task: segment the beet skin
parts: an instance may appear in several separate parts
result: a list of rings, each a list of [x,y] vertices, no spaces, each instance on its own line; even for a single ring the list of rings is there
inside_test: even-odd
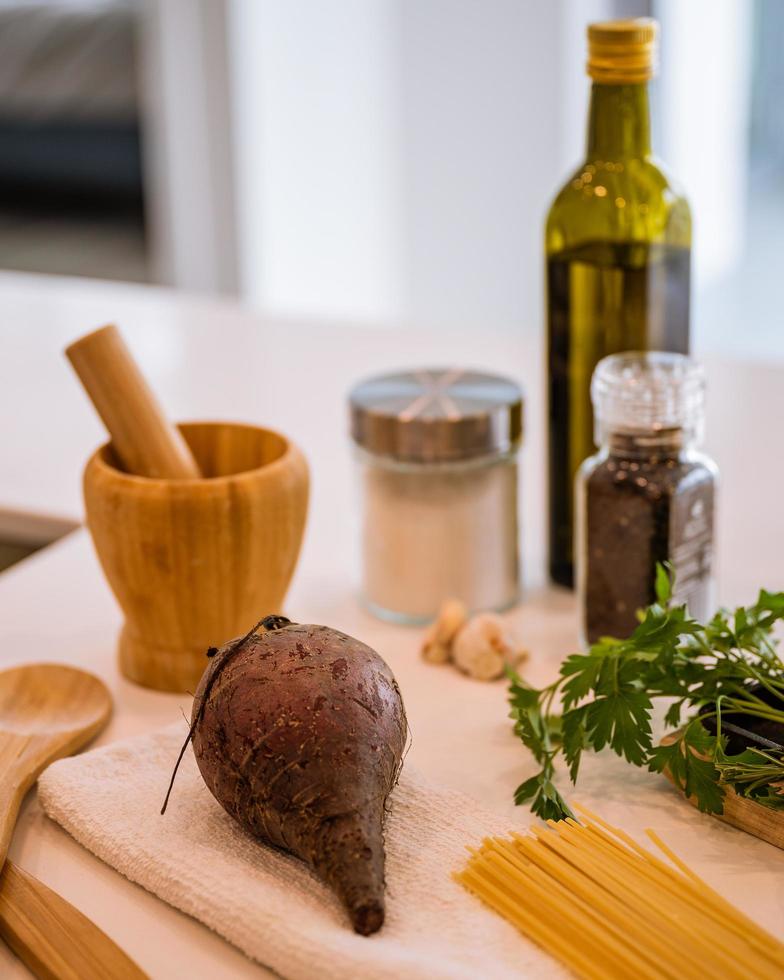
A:
[[[231,816],[258,838],[302,858],[344,902],[355,930],[365,936],[380,929],[384,916],[384,862],[383,825],[386,799],[397,781],[407,734],[406,716],[398,688],[390,668],[372,649],[347,635],[323,626],[292,624],[278,616],[264,621],[270,628],[219,649],[197,688],[193,709],[193,747],[201,774],[211,792]]]

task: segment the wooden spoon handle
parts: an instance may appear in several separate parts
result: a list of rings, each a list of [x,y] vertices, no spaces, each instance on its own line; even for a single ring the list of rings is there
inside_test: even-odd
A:
[[[199,467],[181,433],[169,422],[117,329],[114,325],[107,325],[85,336],[70,345],[65,352],[110,434],[115,451],[124,467],[132,474],[163,479],[196,479],[200,477]]]
[[[0,868],[3,867],[13,834],[17,818],[24,792],[20,793],[13,793],[8,786],[0,784]]]
[[[147,975],[102,931],[90,920],[56,893],[8,860],[0,876],[0,935],[28,968],[41,980],[148,980]]]
[[[18,763],[28,749],[31,740],[29,736],[10,734],[0,732],[0,869],[2,869],[12,837],[21,803],[27,791],[37,776],[37,771],[30,772]]]

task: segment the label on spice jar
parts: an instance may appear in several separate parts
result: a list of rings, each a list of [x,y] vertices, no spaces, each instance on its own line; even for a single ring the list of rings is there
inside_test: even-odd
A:
[[[671,519],[669,556],[675,578],[673,602],[677,604],[687,603],[691,616],[701,621],[707,621],[714,611],[710,607],[712,599],[710,587],[713,546],[714,489],[712,481],[702,482],[674,498]]]

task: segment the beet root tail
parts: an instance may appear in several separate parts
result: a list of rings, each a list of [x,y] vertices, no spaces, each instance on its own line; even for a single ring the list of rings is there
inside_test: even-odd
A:
[[[349,914],[354,930],[361,935],[370,935],[380,929],[384,920],[384,851],[382,830],[383,812],[381,807],[373,807],[370,812],[356,812],[331,818],[322,825],[317,859],[314,865],[315,870],[342,900]]]

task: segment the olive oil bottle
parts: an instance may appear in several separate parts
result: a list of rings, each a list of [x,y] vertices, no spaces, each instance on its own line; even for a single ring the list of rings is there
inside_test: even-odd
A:
[[[588,73],[592,79],[586,159],[555,197],[546,221],[549,402],[550,575],[555,583],[573,586],[573,483],[580,464],[594,451],[590,380],[596,364],[603,356],[621,351],[655,349],[687,353],[689,346],[690,264],[691,222],[689,206],[651,154],[648,83],[654,74],[658,25],[649,18],[591,24],[588,29]]]

